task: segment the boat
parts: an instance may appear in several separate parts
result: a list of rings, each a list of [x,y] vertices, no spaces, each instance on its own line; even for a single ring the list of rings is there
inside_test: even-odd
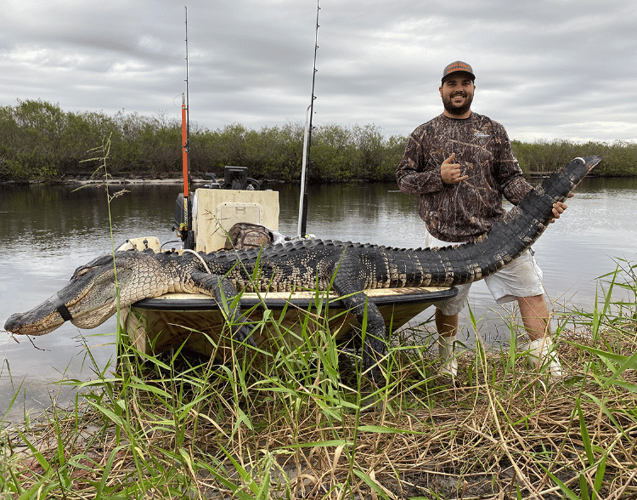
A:
[[[228,240],[235,225],[253,224],[266,229],[268,233],[283,238],[278,232],[279,218],[279,198],[277,190],[261,189],[260,183],[248,175],[248,168],[243,166],[225,166],[222,180],[209,173],[210,183],[191,192],[189,164],[189,106],[187,89],[182,99],[182,141],[184,190],[178,195],[175,206],[174,227],[184,246],[179,251],[212,252],[234,247],[235,243]],[[227,325],[214,299],[205,295],[171,293],[160,297],[138,301],[122,314],[122,325],[132,344],[141,352],[153,354],[186,345],[189,350],[205,355],[225,359],[232,348],[232,341],[227,334]],[[335,338],[346,338],[358,326],[358,322],[345,308],[338,296],[325,292],[300,291],[292,293],[241,293],[242,312],[250,321],[263,322],[266,327],[255,330],[252,335],[255,342],[260,347],[275,340],[273,331],[283,332],[284,341],[289,344],[298,342],[300,331],[309,327],[328,329]],[[389,288],[364,291],[380,310],[388,331],[397,330],[434,303],[455,296],[457,288]],[[314,96],[314,81],[313,77],[311,103],[307,110],[301,176],[298,233],[294,238],[306,238],[307,208],[307,180],[306,171],[311,137]],[[160,243],[156,237],[142,237],[129,240],[117,250],[163,251]],[[187,14],[186,10],[186,61],[188,61]],[[188,86],[188,64],[186,64],[186,85]],[[318,45],[316,39],[314,64]],[[316,29],[318,34],[318,7]],[[308,322],[308,315],[314,319]]]
[[[132,305],[122,315],[122,325],[131,342],[139,351],[150,355],[186,345],[189,350],[204,355],[226,359],[232,343],[227,336],[227,325],[214,298],[201,294],[170,293],[160,297],[145,299]],[[231,247],[229,236],[234,226],[246,223],[264,227],[270,232],[278,233],[279,213],[278,191],[255,189],[258,183],[248,177],[247,167],[230,166],[225,168],[223,181],[218,183],[214,177],[209,185],[197,189],[189,197],[190,227],[182,237],[185,242],[192,242],[194,252],[212,252]],[[292,292],[241,293],[242,312],[250,321],[261,322],[266,318],[272,325],[271,332],[283,332],[286,344],[295,343],[303,329],[308,329],[307,315],[311,317],[309,329],[328,328],[336,338],[348,338],[359,325],[336,294],[322,291],[300,291]],[[379,307],[388,331],[397,330],[434,303],[457,295],[456,287],[447,288],[430,287],[426,288],[389,288],[365,290],[366,295]],[[157,237],[140,237],[126,241],[118,250],[164,251]],[[184,227],[182,205],[184,197],[181,193],[176,200],[174,227]],[[268,328],[254,333],[256,344],[260,346],[266,341]],[[185,248],[171,251],[182,252],[190,249]]]
[[[230,359],[230,351],[233,345],[226,322],[214,299],[202,294],[180,294],[174,293],[151,299],[145,299],[131,306],[123,319],[124,326],[131,343],[140,352],[151,355],[170,350],[176,350],[185,346],[188,350],[223,361]],[[294,292],[242,293],[241,298],[242,310],[249,321],[264,324],[265,329],[257,328],[253,336],[255,343],[260,347],[283,341],[289,346],[298,345],[304,342],[304,333],[313,333],[319,329],[328,330],[336,340],[350,339],[360,327],[357,321],[347,310],[337,295],[332,292]],[[400,328],[435,302],[454,296],[458,291],[454,288],[395,288],[369,290],[365,291],[369,299],[375,302],[384,318],[388,332]]]

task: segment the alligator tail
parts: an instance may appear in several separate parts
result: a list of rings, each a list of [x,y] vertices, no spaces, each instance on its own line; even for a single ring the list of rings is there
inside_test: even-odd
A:
[[[430,286],[449,286],[472,282],[493,274],[508,264],[528,249],[545,231],[553,217],[552,208],[554,203],[565,200],[572,191],[581,181],[601,160],[601,156],[592,156],[585,158],[576,158],[560,171],[552,174],[544,180],[542,184],[529,192],[523,200],[509,211],[504,217],[493,225],[490,231],[473,242],[456,247],[441,248],[436,252],[440,258],[437,271],[430,261],[431,255],[427,255],[427,263],[422,263],[423,267],[429,269]]]

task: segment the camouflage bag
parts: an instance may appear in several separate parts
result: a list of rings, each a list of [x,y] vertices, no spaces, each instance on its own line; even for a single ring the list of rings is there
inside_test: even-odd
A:
[[[233,249],[240,250],[238,249],[258,248],[271,245],[274,238],[272,233],[264,226],[257,224],[241,222],[233,225],[229,231],[224,248],[227,250]]]

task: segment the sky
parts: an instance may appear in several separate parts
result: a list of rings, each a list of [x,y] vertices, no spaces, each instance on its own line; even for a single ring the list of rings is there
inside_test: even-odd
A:
[[[188,82],[191,126],[213,130],[237,123],[251,129],[304,123],[311,97],[317,18],[319,23],[313,126],[339,125],[345,127],[375,125],[385,137],[409,135],[416,127],[442,112],[439,88],[443,67],[459,59],[471,64],[476,75],[476,92],[472,109],[503,124],[512,139],[528,142],[557,140],[613,142],[637,141],[637,3],[632,0],[452,0],[322,0],[318,11],[316,0],[187,0],[183,3],[165,0],[5,0],[0,23],[0,106],[15,106],[19,100],[40,100],[56,104],[65,112],[100,111],[111,116],[119,111],[180,120],[182,95]],[[186,61],[186,26],[188,38],[188,65]]]

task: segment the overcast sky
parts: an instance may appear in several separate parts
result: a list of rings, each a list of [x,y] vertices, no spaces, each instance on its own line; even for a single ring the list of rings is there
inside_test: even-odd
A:
[[[637,141],[637,3],[633,0],[455,0],[321,0],[319,20],[314,126],[337,124],[347,126],[375,124],[385,136],[409,134],[417,126],[439,114],[442,108],[438,90],[442,70],[447,63],[460,59],[472,64],[477,77],[473,110],[504,124],[511,138],[525,141],[563,139],[578,141]],[[122,110],[147,116],[163,114],[180,119],[181,93],[185,91],[185,6],[188,10],[189,75],[191,123],[214,130],[236,122],[253,129],[303,122],[310,101],[317,7],[316,0],[190,0],[184,3],[166,0],[4,0],[0,24],[0,105],[14,106],[18,100],[37,99],[57,104],[65,111],[99,110],[110,115]]]

